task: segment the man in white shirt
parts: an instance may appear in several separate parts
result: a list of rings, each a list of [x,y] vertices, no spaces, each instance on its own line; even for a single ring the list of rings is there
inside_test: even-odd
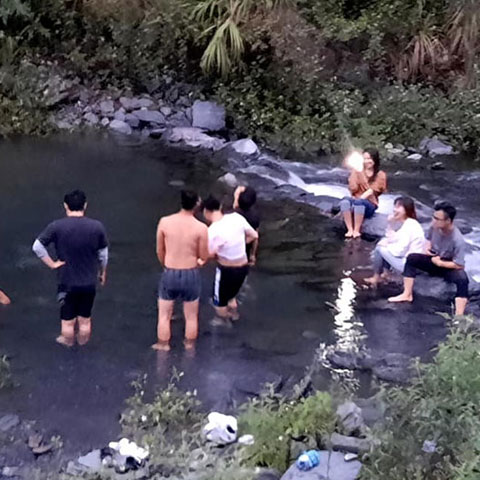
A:
[[[216,271],[213,300],[217,315],[222,323],[238,319],[238,308],[236,297],[248,273],[249,268],[246,250],[246,244],[258,240],[258,234],[242,215],[235,212],[224,214],[219,201],[211,196],[203,202],[204,216],[210,224],[208,229],[209,245],[209,255],[216,258],[218,265]]]

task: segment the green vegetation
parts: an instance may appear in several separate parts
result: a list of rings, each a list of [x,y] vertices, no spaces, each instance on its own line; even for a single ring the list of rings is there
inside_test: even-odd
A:
[[[467,334],[456,329],[439,348],[434,362],[427,365],[418,365],[418,376],[409,387],[390,388],[385,392],[390,414],[388,420],[377,433],[379,444],[374,450],[363,472],[363,478],[370,480],[388,479],[393,480],[417,479],[428,480],[473,480],[480,477],[480,333]],[[424,452],[422,448],[425,440],[435,442],[436,448],[434,452]]]
[[[0,8],[0,134],[45,132],[45,120],[52,109],[36,86],[45,62],[90,85],[111,90],[128,88],[135,92],[166,90],[171,83],[165,79],[197,85],[205,96],[216,97],[225,103],[238,131],[279,148],[288,146],[309,152],[339,150],[347,143],[363,144],[390,141],[415,146],[424,135],[437,135],[454,143],[456,147],[473,152],[479,148],[480,88],[477,84],[480,41],[480,11],[475,0],[78,0],[2,0]]]

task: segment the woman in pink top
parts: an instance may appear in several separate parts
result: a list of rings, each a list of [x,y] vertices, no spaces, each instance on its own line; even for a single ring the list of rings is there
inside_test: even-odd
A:
[[[398,197],[394,203],[394,210],[393,214],[389,219],[389,223],[385,237],[379,242],[373,253],[373,262],[374,276],[365,279],[365,282],[375,287],[380,283],[384,269],[391,268],[401,273],[404,268],[407,256],[412,253],[423,253],[424,249],[425,241],[424,233],[421,225],[417,220],[416,212],[414,203],[412,199],[408,197]],[[400,227],[394,230],[392,224],[400,224]]]

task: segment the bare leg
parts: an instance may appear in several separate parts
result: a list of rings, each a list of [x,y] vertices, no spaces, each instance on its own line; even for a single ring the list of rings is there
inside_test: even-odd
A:
[[[71,320],[61,320],[61,335],[56,338],[57,342],[68,347],[74,346],[75,336],[75,329],[76,319]]]
[[[413,278],[408,277],[404,277],[404,290],[400,295],[393,297],[388,298],[388,301],[391,302],[395,303],[402,302],[412,302],[413,300],[413,288],[415,279]]]
[[[192,302],[184,302],[183,307],[184,314],[185,318],[185,346],[187,349],[187,342],[189,343],[193,342],[197,339],[198,335],[198,320],[199,304],[199,300],[196,300]]]
[[[9,305],[11,302],[10,298],[1,290],[0,291],[0,304],[5,305]]]
[[[359,238],[361,235],[361,229],[364,219],[364,214],[355,213],[354,216],[354,223],[353,238]]]
[[[376,288],[381,281],[382,278],[380,274],[376,273],[371,277],[369,277],[364,279],[365,283],[369,284],[370,285],[374,288]]]
[[[236,298],[232,298],[228,303],[228,306],[230,318],[234,321],[238,321],[240,317],[238,310],[238,304]]]
[[[468,302],[468,298],[456,297],[455,300],[455,314],[456,316],[460,316],[464,315],[465,309]]]
[[[173,301],[158,299],[158,316],[157,333],[158,341],[151,347],[156,350],[169,351],[171,346],[169,345],[171,334],[171,329],[170,324],[173,311],[174,303]]]
[[[354,232],[353,225],[353,215],[351,211],[352,210],[348,210],[343,212],[343,216],[345,224],[347,228],[347,232],[345,235],[346,238],[350,238],[352,237]]]
[[[77,343],[80,345],[85,345],[90,340],[91,332],[91,318],[87,318],[78,316],[78,320],[79,328],[77,338]]]

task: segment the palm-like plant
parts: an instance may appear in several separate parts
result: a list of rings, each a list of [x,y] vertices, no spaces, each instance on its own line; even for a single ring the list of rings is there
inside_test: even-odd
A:
[[[192,10],[192,18],[201,25],[202,33],[202,38],[207,37],[209,41],[201,60],[201,66],[203,70],[209,72],[216,71],[224,76],[228,74],[232,67],[240,61],[245,50],[245,37],[242,30],[248,21],[253,15],[276,9],[289,4],[292,0],[196,0]]]
[[[449,40],[449,47],[450,53],[458,58],[464,63],[466,82],[471,87],[475,80],[475,63],[480,47],[480,6],[478,0],[451,0],[449,9],[450,13],[448,25],[447,36]]]

